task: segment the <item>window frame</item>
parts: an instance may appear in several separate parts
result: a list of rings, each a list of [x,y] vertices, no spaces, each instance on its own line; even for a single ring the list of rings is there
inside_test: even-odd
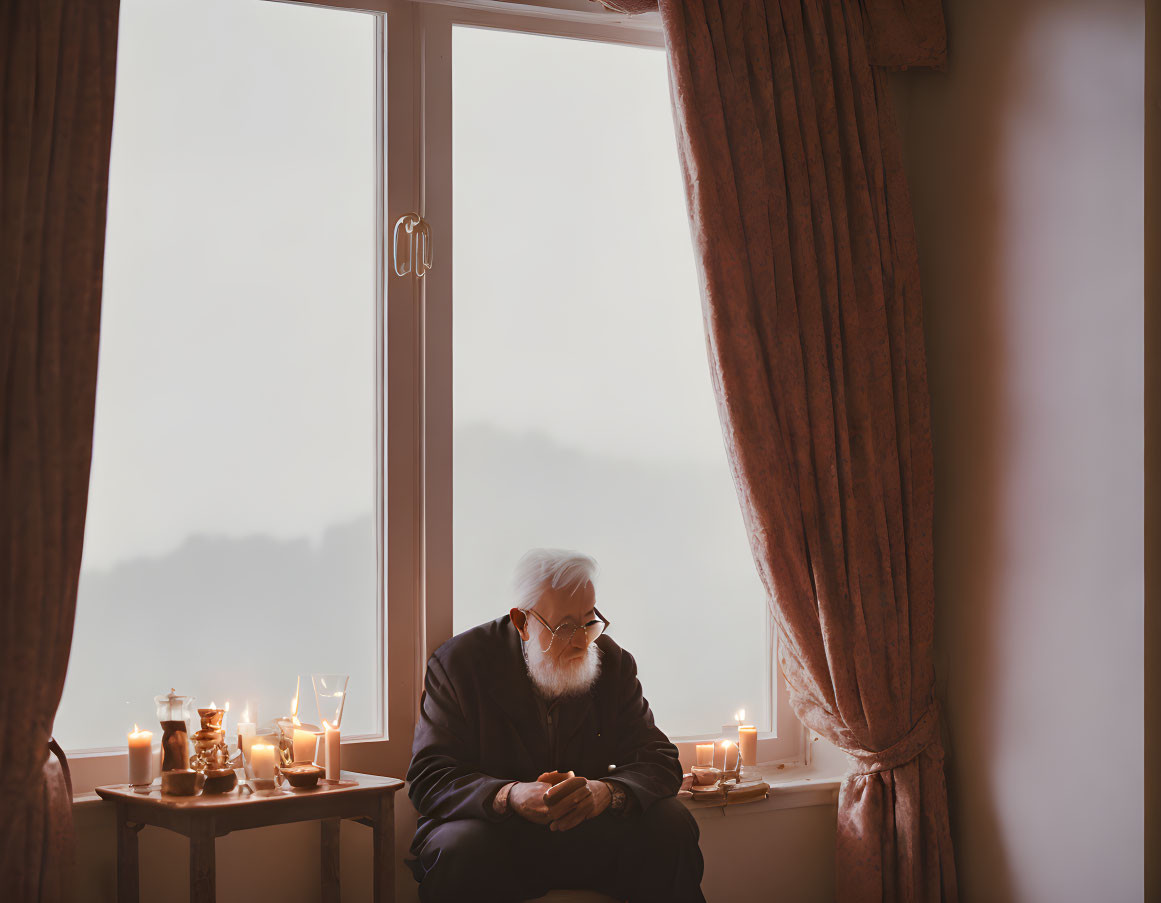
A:
[[[344,766],[357,770],[403,774],[407,771],[427,659],[452,633],[452,392],[452,194],[452,120],[451,39],[454,26],[469,26],[659,49],[665,46],[658,13],[630,17],[607,10],[594,0],[317,0],[308,4],[375,16],[376,252],[376,498],[380,733],[344,740]],[[797,764],[809,761],[809,735],[790,709],[787,685],[777,666],[775,626],[768,613],[769,709],[758,722],[773,729],[759,731],[759,764]],[[396,276],[391,266],[391,226],[407,211],[421,212],[433,227],[434,267],[421,278]],[[127,770],[127,749],[69,751],[74,793],[85,794],[97,785],[122,782]],[[672,739],[686,768],[695,760],[694,744],[730,736],[731,726]]]
[[[659,14],[630,17],[605,11],[593,0],[582,0],[589,8],[579,9],[571,0],[527,0],[518,3],[493,0],[415,0],[421,35],[423,161],[422,168],[424,215],[432,225],[438,257],[435,269],[424,277],[425,345],[425,570],[428,590],[426,616],[428,654],[452,635],[452,515],[452,320],[454,303],[451,266],[444,266],[453,256],[452,107],[452,28],[468,26],[658,49],[665,47]],[[790,709],[788,687],[777,665],[776,628],[768,612],[768,709],[759,719],[758,764],[800,764],[809,760],[808,733]],[[671,737],[686,767],[695,761],[695,744],[713,739],[730,739],[733,726],[708,726],[705,733]]]
[[[416,209],[416,112],[414,102],[414,4],[400,0],[378,0],[373,6],[338,3],[310,4],[374,16],[374,122],[376,174],[375,223],[375,417],[376,637],[378,657],[378,728],[372,733],[344,739],[344,765],[356,770],[406,772],[426,657],[419,655],[414,639],[422,623],[422,589],[419,532],[422,516],[420,421],[417,386],[421,385],[419,291],[413,280],[396,279],[390,273],[390,231],[387,220],[390,211]],[[98,785],[122,782],[127,771],[127,748],[67,750],[74,794],[86,794]]]

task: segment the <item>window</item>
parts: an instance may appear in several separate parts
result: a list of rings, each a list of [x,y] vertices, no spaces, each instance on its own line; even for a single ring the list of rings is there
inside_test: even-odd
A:
[[[377,768],[405,770],[426,657],[450,635],[508,610],[511,567],[529,545],[582,548],[601,561],[600,598],[614,638],[634,653],[660,724],[675,738],[713,737],[739,706],[765,731],[760,759],[801,757],[803,738],[774,667],[772,635],[729,475],[710,387],[696,278],[676,158],[658,16],[625,19],[584,0],[374,1],[374,13],[264,0],[123,0],[109,200],[105,289],[90,502],[72,661],[54,733],[69,750],[122,749],[132,722],[154,723],[152,696],[176,687],[205,701],[257,702],[262,722],[286,710],[297,674],[336,670],[353,675],[343,737],[367,736]],[[434,268],[420,278],[390,272],[391,225],[410,211],[422,212],[434,236]],[[124,755],[72,756],[77,789],[122,779]],[[632,161],[612,162],[609,145],[635,147]]]
[[[381,732],[378,534],[376,196],[376,20],[373,16],[294,5],[207,0],[122,0],[95,431],[86,535],[71,662],[54,732],[66,749],[124,747],[128,727],[156,723],[152,697],[175,687],[205,703],[230,699],[235,719],[244,700],[256,703],[263,722],[287,711],[299,673],[338,670],[352,674],[343,728],[347,737]],[[313,700],[306,691],[302,709],[315,721]]]
[[[715,731],[741,706],[756,720],[770,708],[767,615],[724,450],[707,364],[699,292],[669,106],[665,57],[660,50],[469,27],[453,28],[454,294],[454,631],[462,630],[508,611],[512,567],[529,546],[571,547],[595,555],[600,565],[599,606],[612,623],[611,636],[635,654],[656,719],[671,736]]]

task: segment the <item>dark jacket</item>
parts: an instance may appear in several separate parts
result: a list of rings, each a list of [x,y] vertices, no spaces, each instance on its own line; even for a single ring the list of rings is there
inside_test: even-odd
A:
[[[641,687],[633,657],[606,635],[596,641],[602,653],[600,675],[587,694],[566,699],[560,706],[558,748],[555,761],[551,757],[547,727],[541,718],[515,626],[507,615],[451,638],[429,659],[407,780],[409,796],[420,815],[415,841],[416,848],[437,823],[466,818],[497,820],[491,805],[497,790],[511,781],[532,782],[544,771],[572,771],[589,779],[614,778],[624,785],[642,811],[658,799],[675,795],[683,778],[677,750],[655,723]]]

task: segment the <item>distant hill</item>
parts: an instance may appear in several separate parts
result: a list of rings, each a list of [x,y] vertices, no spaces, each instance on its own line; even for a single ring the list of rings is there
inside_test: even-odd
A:
[[[458,631],[498,616],[510,608],[510,574],[518,557],[532,545],[567,547],[590,553],[599,561],[598,606],[612,623],[610,635],[636,655],[644,688],[662,727],[674,734],[717,728],[741,705],[757,713],[766,702],[760,685],[766,654],[765,600],[751,560],[736,498],[726,468],[692,463],[659,465],[580,452],[536,434],[515,434],[484,426],[468,426],[455,431],[455,627]],[[375,555],[371,512],[328,528],[318,543],[258,536],[193,535],[168,554],[123,562],[109,569],[82,573],[69,680],[57,719],[57,735],[67,748],[122,744],[131,723],[154,724],[153,697],[174,687],[205,702],[231,700],[234,721],[244,699],[258,700],[263,721],[287,710],[298,672],[335,671],[351,673],[351,696],[344,722],[353,733],[373,728]],[[315,720],[314,699],[304,686],[303,720]]]
[[[738,706],[757,714],[766,704],[760,683],[766,660],[766,601],[750,554],[736,493],[724,461],[720,468],[694,462],[653,466],[643,461],[602,457],[567,448],[540,434],[514,434],[478,424],[455,430],[454,521],[455,628],[458,631],[502,614],[510,607],[510,573],[518,557],[532,545],[572,548],[594,555],[602,569],[598,580],[598,607],[612,623],[610,635],[636,654],[640,675],[659,722],[673,734],[715,729],[728,721]],[[694,618],[699,618],[720,631],[720,643],[710,640],[715,628],[707,626],[695,631]]]

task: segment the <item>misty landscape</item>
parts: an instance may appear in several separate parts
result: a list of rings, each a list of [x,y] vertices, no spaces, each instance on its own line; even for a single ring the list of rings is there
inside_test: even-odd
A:
[[[457,632],[505,613],[511,605],[511,571],[519,555],[535,544],[584,550],[599,560],[598,606],[611,623],[609,635],[636,655],[645,692],[663,729],[674,735],[717,729],[740,705],[757,714],[767,702],[759,691],[766,656],[765,605],[750,558],[734,493],[709,466],[669,464],[658,467],[571,450],[546,437],[476,425],[455,433],[455,628]],[[156,723],[152,698],[174,688],[203,702],[232,700],[231,719],[237,721],[243,699],[256,701],[263,722],[286,712],[300,672],[307,689],[311,670],[352,674],[343,734],[370,733],[376,728],[375,556],[372,516],[368,514],[325,529],[319,541],[194,534],[167,555],[136,559],[82,573],[69,678],[57,718],[56,735],[67,749],[122,745],[127,725]],[[299,714],[307,722],[318,718],[308,688]]]

